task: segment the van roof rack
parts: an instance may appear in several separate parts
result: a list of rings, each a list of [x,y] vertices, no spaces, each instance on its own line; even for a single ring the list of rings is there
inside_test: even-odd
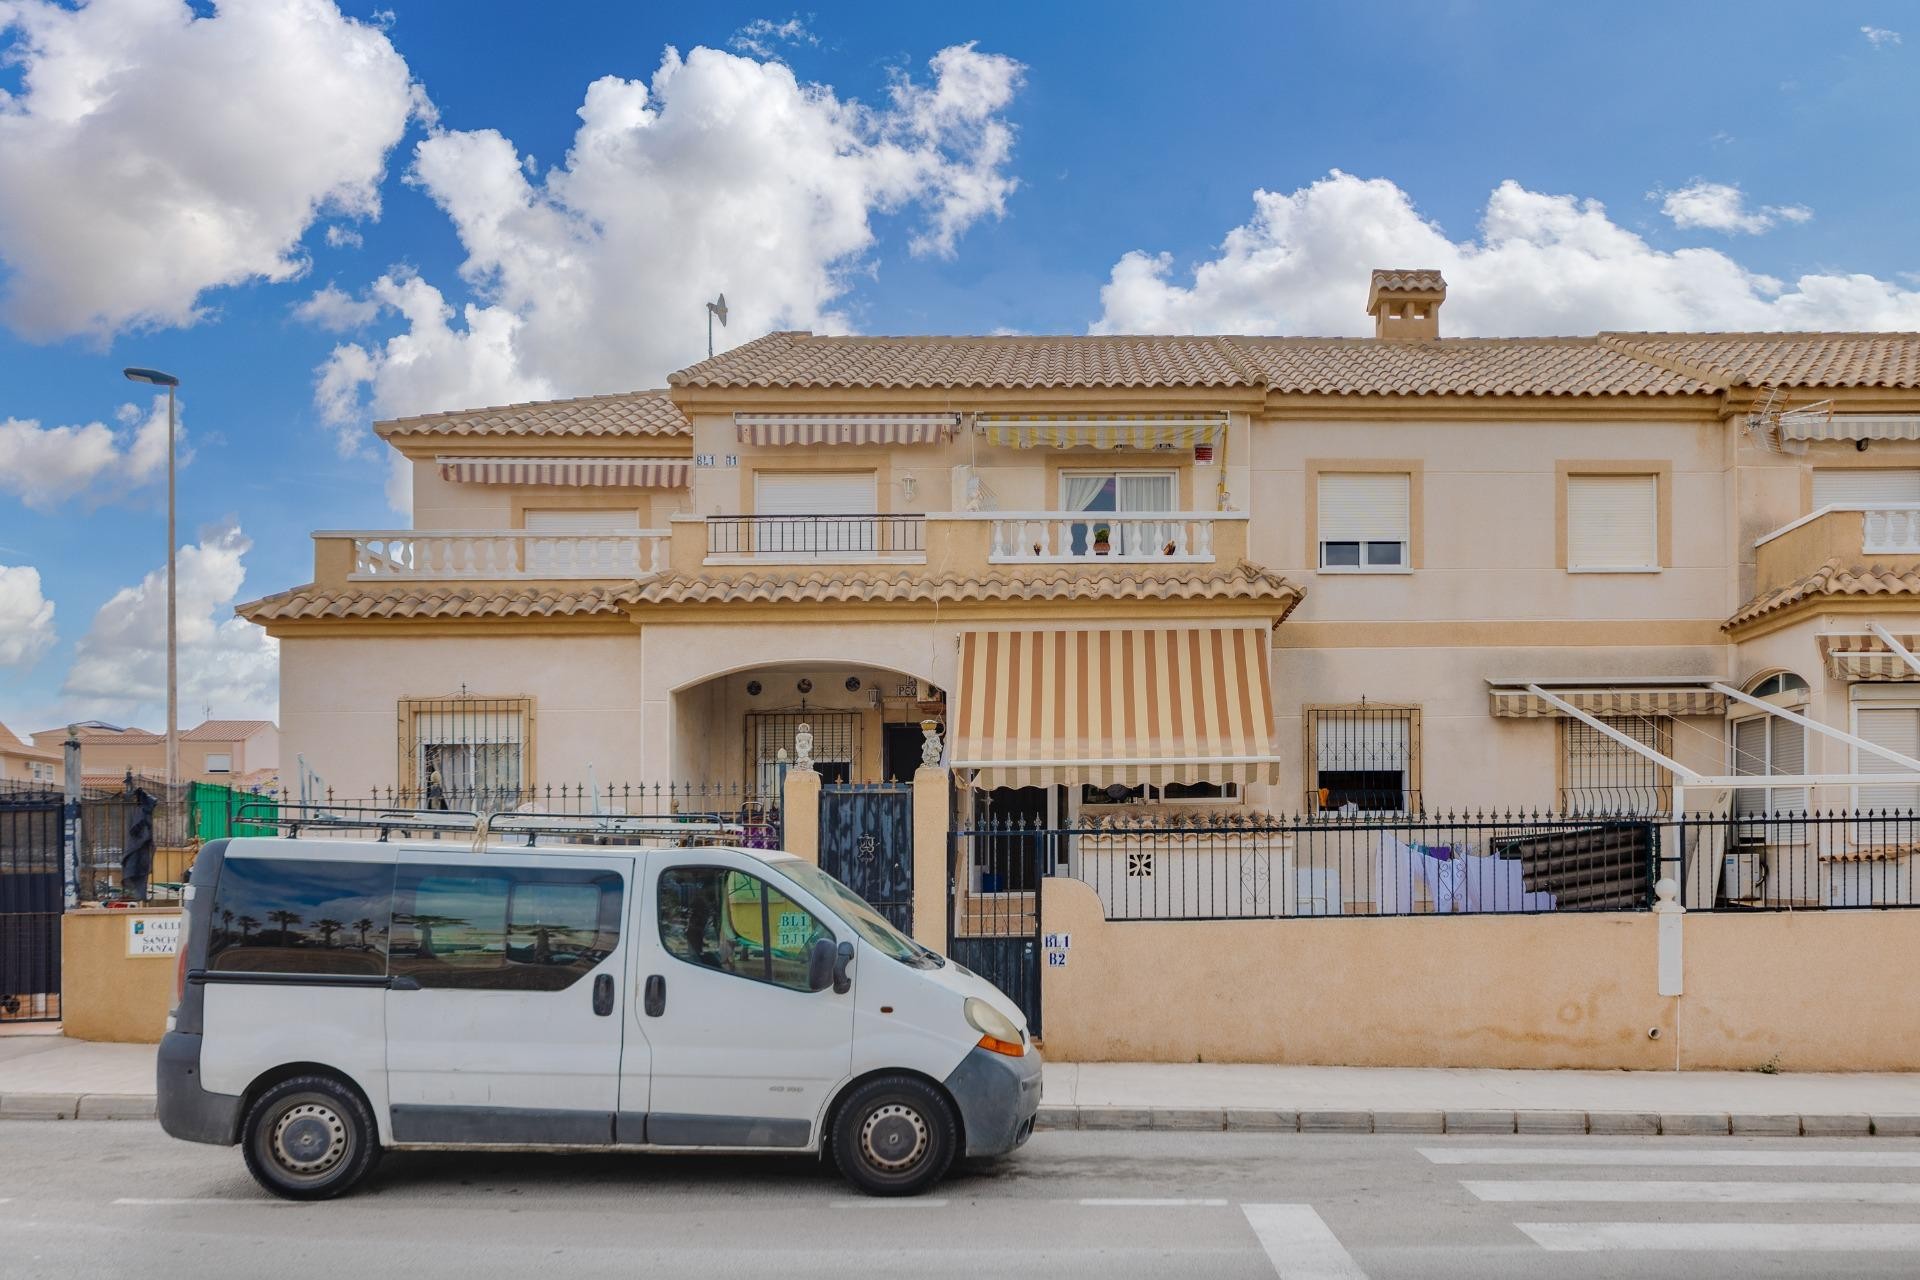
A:
[[[481,821],[478,813],[464,810],[390,808],[287,803],[276,801],[255,801],[242,804],[234,814],[232,825],[274,826],[283,837],[297,837],[304,828],[338,831],[378,831],[378,841],[386,843],[391,832],[406,832],[457,833],[472,836]]]
[[[650,845],[662,848],[743,844],[750,825],[718,813],[643,814],[593,814],[504,811],[487,815],[480,823],[479,833],[484,839],[525,837],[526,847],[535,847],[541,836],[566,837],[601,845]]]

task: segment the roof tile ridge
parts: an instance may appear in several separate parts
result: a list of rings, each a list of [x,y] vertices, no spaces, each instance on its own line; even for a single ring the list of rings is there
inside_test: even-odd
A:
[[[1275,385],[1274,379],[1260,372],[1252,356],[1238,347],[1236,335],[1212,335],[1211,340],[1226,357],[1228,363],[1240,373],[1244,385],[1272,390]]]
[[[668,390],[684,387],[717,385],[711,380],[714,371],[748,352],[788,348],[800,340],[811,339],[815,336],[808,330],[774,330],[668,374],[666,380]]]
[[[1677,359],[1636,348],[1627,340],[1632,336],[1609,332],[1603,332],[1597,336],[1600,345],[1604,348],[1648,366],[1692,379],[1701,384],[1703,390],[1719,392],[1740,383],[1732,370]]]

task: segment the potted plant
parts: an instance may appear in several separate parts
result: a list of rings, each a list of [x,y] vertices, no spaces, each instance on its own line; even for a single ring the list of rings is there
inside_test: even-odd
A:
[[[1103,556],[1110,554],[1110,526],[1104,522],[1094,525],[1092,532],[1092,544],[1094,554]]]

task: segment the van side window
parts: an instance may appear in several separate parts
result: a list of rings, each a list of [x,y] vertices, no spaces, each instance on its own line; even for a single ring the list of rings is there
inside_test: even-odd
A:
[[[672,955],[686,962],[800,991],[808,991],[808,953],[815,939],[835,937],[814,915],[756,876],[724,868],[669,868],[660,877],[658,919],[662,946]]]
[[[379,977],[386,973],[394,868],[388,864],[230,857],[222,863],[211,910],[207,968],[212,971]]]
[[[560,991],[584,977],[618,947],[623,883],[618,872],[587,869],[401,865],[397,873],[391,960],[393,976],[411,977],[423,987],[479,990]]]

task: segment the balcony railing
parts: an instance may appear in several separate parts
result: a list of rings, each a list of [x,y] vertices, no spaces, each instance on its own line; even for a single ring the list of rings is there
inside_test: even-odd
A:
[[[1885,508],[1875,507],[1864,510],[1863,554],[1920,554],[1920,508]]]
[[[718,515],[705,518],[709,563],[743,559],[778,563],[819,561],[924,560],[926,545],[926,519],[925,515],[822,514],[816,515]]]
[[[411,581],[544,579],[613,579],[651,577],[666,570],[670,534],[664,529],[599,534],[510,531],[447,532],[366,531],[343,535],[353,538],[352,580]]]
[[[989,557],[991,563],[1067,563],[1100,562],[1211,563],[1214,559],[1214,517],[1210,514],[1180,513],[1128,513],[1123,515],[1076,512],[1042,512],[998,514],[993,518]]]

